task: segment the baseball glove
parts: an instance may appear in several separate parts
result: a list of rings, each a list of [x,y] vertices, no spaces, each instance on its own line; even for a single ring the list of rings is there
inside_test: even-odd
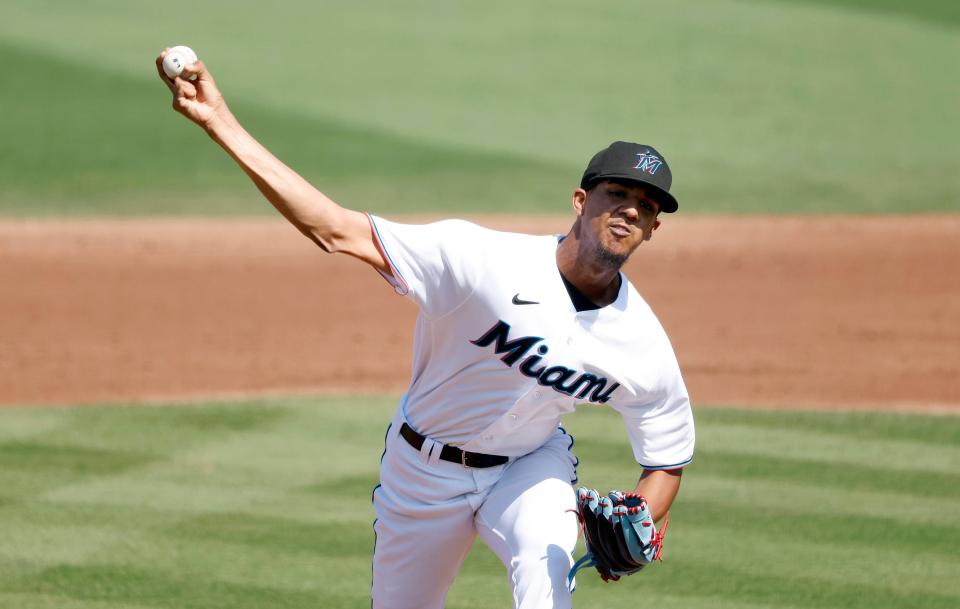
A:
[[[612,491],[606,496],[600,496],[597,491],[581,487],[577,489],[578,518],[585,538],[587,553],[575,563],[568,576],[568,584],[572,590],[574,577],[578,570],[585,567],[594,566],[604,581],[617,581],[621,576],[633,574],[660,557],[666,525],[665,521],[663,532],[657,532],[647,501],[640,494]]]

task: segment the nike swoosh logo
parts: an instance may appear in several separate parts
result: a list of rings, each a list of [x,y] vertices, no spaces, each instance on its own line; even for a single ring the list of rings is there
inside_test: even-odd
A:
[[[513,296],[512,301],[513,305],[531,305],[540,304],[539,302],[533,301],[523,300],[519,298],[519,292]]]

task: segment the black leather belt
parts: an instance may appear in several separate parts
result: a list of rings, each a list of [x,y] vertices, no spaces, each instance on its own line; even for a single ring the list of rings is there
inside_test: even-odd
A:
[[[442,445],[439,459],[459,464],[469,468],[486,468],[501,465],[508,462],[509,458],[505,456],[491,455],[464,451],[454,446]],[[400,434],[413,448],[420,450],[425,441],[425,437],[413,430],[407,423],[403,423],[400,430]]]

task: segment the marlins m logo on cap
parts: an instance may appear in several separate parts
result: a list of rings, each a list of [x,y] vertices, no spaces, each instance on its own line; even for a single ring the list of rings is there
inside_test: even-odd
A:
[[[656,174],[662,165],[663,164],[662,159],[648,150],[642,153],[636,153],[638,160],[637,164],[634,168],[648,173],[652,175]]]

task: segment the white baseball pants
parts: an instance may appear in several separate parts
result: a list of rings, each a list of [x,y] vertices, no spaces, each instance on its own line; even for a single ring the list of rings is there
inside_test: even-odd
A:
[[[439,460],[439,443],[431,456],[432,441],[428,439],[419,452],[398,435],[402,419],[395,419],[387,434],[385,451],[381,466],[381,485],[374,490],[373,500],[376,514],[372,596],[372,609],[442,609],[447,593],[477,535],[487,544],[505,565],[516,609],[571,609],[571,599],[566,580],[578,534],[575,495],[571,485],[576,479],[576,456],[571,452],[572,438],[560,430],[542,447],[505,465],[482,469],[468,469],[459,464]]]

